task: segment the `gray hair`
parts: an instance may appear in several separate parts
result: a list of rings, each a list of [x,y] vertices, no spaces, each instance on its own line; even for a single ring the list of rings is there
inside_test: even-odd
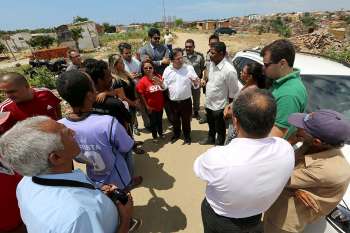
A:
[[[61,141],[61,137],[59,133],[44,132],[41,127],[41,124],[51,119],[46,116],[36,116],[19,122],[2,136],[0,139],[0,153],[2,162],[12,168],[21,175],[28,176],[33,176],[48,173],[51,165],[48,159],[49,154],[56,151],[65,149]]]

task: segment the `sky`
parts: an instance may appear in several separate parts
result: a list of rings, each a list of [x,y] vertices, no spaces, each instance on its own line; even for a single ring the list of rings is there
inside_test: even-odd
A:
[[[0,6],[0,30],[11,30],[27,28],[32,29],[44,27],[53,27],[72,22],[73,17],[78,15],[82,17],[86,17],[99,23],[107,22],[113,24],[127,24],[137,22],[154,22],[162,20],[163,12],[162,2],[164,1],[165,11],[165,15],[182,19],[186,21],[205,19],[220,19],[235,16],[242,16],[255,13],[260,14],[266,14],[282,12],[299,12],[325,10],[331,11],[343,9],[350,10],[350,0],[285,0],[281,1],[275,0],[172,0],[102,0],[98,1],[88,0],[61,0],[57,1],[41,0],[12,0],[8,1],[2,0]]]

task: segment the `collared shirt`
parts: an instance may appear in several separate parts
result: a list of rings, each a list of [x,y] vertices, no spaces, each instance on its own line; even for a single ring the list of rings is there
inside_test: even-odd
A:
[[[80,68],[76,65],[72,63],[70,63],[66,69],[66,71],[77,70]]]
[[[194,51],[194,53],[190,55],[185,52],[184,53],[184,62],[188,64],[193,66],[196,73],[199,78],[202,78],[203,72],[203,71],[205,68],[205,60],[203,54],[202,54],[198,52]]]
[[[278,197],[286,184],[292,172],[294,165],[294,152],[292,147],[288,142],[283,139],[274,137],[259,139],[235,138],[227,145],[212,148],[197,158],[194,164],[194,172],[198,177],[207,182],[206,191],[206,199],[217,215],[232,218],[243,218],[253,216],[261,213],[267,210]]]
[[[26,226],[29,233],[49,233],[53,232],[68,233],[115,233],[118,226],[118,212],[116,207],[110,199],[103,193],[99,190],[94,190],[86,188],[68,187],[56,186],[58,187],[40,185],[33,183],[31,177],[24,177],[19,184],[17,188],[17,196],[22,218]],[[70,173],[43,175],[38,177],[49,179],[57,179],[72,180],[91,184],[87,176],[78,169]]]
[[[296,70],[289,74],[285,76],[273,81],[271,90],[274,97],[277,103],[277,113],[275,123],[277,127],[289,129],[286,138],[287,138],[295,131],[295,127],[294,127],[288,123],[288,118],[291,114],[300,112],[301,113],[305,111],[307,105],[308,99],[308,95],[305,87],[300,77],[300,70]]]
[[[278,199],[265,214],[264,220],[280,229],[290,232],[302,232],[306,225],[330,213],[342,199],[347,189],[350,178],[350,166],[344,157],[340,149],[332,149],[318,153],[305,155],[305,159],[297,163],[289,182]],[[305,191],[309,194],[311,198],[315,200],[320,209],[318,214],[311,208],[307,207],[299,200],[294,197],[294,192],[299,189]]]
[[[209,67],[208,80],[206,87],[206,107],[214,111],[224,109],[228,102],[228,98],[235,98],[239,91],[239,87],[238,82],[237,73],[233,65],[224,58],[219,64],[215,65],[215,63],[211,62]]]
[[[130,62],[126,61],[128,60],[123,59],[123,60],[125,67],[125,71],[127,71],[129,73],[141,73],[141,63],[135,58],[133,56]]]
[[[198,77],[192,65],[183,64],[181,68],[179,69],[174,68],[173,65],[168,66],[164,71],[163,76],[165,88],[169,89],[169,96],[170,100],[174,101],[178,101],[187,99],[191,97],[192,95],[191,87],[193,86],[193,81],[198,79]],[[198,85],[193,87],[196,89],[199,87],[199,83]]]
[[[164,71],[164,70],[167,65],[163,65],[162,62],[163,58],[169,58],[169,51],[165,45],[160,44],[156,46],[152,45],[152,43],[149,43],[144,46],[145,47],[140,48],[140,53],[141,61],[143,61],[147,58],[151,59],[152,60],[154,65],[155,65],[155,72],[158,74],[162,75]]]
[[[132,149],[134,142],[127,133],[124,127],[115,119],[111,116],[105,115],[99,115],[91,114],[85,119],[78,121],[74,121],[64,118],[58,121],[76,132],[75,137],[81,150],[81,154],[77,157],[76,161],[88,164],[87,165],[87,173],[90,179],[94,181],[97,185],[106,184],[113,184],[122,189],[130,183],[131,179],[128,167],[124,157]]]

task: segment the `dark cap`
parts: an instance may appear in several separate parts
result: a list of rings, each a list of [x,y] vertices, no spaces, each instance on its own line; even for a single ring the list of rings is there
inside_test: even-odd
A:
[[[345,143],[349,143],[350,135],[350,122],[346,119],[344,115],[335,111],[326,109],[323,109],[309,114],[303,113],[297,113],[293,114],[288,118],[288,122],[298,128],[301,128],[314,137],[319,139],[325,143],[333,145],[339,145]]]

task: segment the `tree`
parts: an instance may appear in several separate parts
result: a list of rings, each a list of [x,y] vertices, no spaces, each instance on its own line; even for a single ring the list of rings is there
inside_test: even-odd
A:
[[[175,26],[178,27],[182,25],[183,25],[184,21],[183,23],[183,19],[179,18],[180,19],[176,19],[175,22]]]
[[[0,45],[0,53],[3,53],[6,49],[5,44],[4,46],[1,42]]]
[[[275,31],[279,33],[280,36],[285,37],[290,37],[291,35],[291,29],[283,22],[281,17],[277,17],[277,18],[271,21],[271,26]]]
[[[45,35],[41,36],[33,37],[28,43],[31,47],[38,48],[48,48],[55,42],[55,38],[52,37],[47,35]]]
[[[73,17],[73,23],[76,23],[88,21],[90,20],[86,17],[75,16],[77,17]]]
[[[306,12],[300,19],[304,26],[304,27],[309,28],[315,28],[316,26],[316,19],[308,12]]]
[[[76,44],[76,48],[79,49],[79,42],[78,42],[80,38],[83,38],[82,33],[83,29],[79,27],[74,28],[70,29],[70,30],[72,34],[72,39],[74,40]]]
[[[112,25],[110,25],[110,24],[106,22],[107,23],[104,23],[102,24],[104,28],[104,31],[108,33],[115,33],[116,31],[116,27]]]

